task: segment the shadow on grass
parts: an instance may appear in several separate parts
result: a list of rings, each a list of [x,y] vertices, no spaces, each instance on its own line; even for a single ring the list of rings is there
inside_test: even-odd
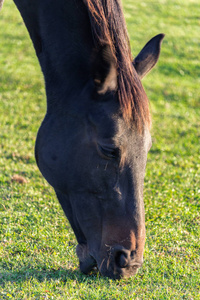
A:
[[[75,270],[63,269],[65,268],[62,268],[58,269],[49,269],[51,270],[43,269],[24,269],[20,271],[4,271],[0,273],[0,285],[4,286],[6,282],[16,283],[20,283],[20,282],[33,280],[35,279],[40,282],[47,281],[58,280],[62,283],[66,283],[68,279],[73,280],[75,280],[81,283],[82,282],[88,281],[91,279],[93,280],[99,276],[97,272],[97,271],[94,270],[90,275],[85,275],[81,273],[79,269]]]

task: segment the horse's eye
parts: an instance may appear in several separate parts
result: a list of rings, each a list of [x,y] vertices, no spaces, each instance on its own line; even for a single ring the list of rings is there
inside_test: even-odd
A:
[[[119,156],[119,150],[118,148],[114,148],[114,146],[101,145],[99,143],[97,148],[100,155],[107,159],[111,159],[118,158]]]

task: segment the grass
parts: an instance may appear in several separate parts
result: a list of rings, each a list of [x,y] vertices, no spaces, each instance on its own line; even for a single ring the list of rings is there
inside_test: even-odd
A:
[[[199,94],[200,78],[199,39],[200,11],[199,0],[173,0],[143,1],[123,0],[124,8],[134,56],[153,35],[162,32],[166,34],[159,63],[156,68],[142,81],[150,99],[153,122],[152,134],[153,146],[149,154],[145,180],[145,200],[147,237],[145,248],[145,261],[143,267],[134,278],[116,281],[101,277],[99,273],[88,276],[82,275],[78,269],[78,261],[75,254],[76,239],[56,199],[52,189],[41,176],[34,159],[34,146],[36,134],[44,115],[46,107],[43,80],[36,58],[27,33],[19,14],[11,0],[6,0],[0,15],[0,141],[0,182],[1,186],[0,195],[0,299],[127,299],[200,299],[199,261],[200,211],[199,207],[200,193],[200,149],[199,145],[200,135],[200,103]],[[22,176],[22,185],[16,175]]]

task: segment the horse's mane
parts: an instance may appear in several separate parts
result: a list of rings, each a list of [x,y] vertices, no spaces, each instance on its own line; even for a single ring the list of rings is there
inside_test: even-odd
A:
[[[150,117],[148,99],[140,81],[132,64],[132,58],[128,35],[125,21],[121,5],[120,0],[83,0],[88,10],[93,36],[96,47],[105,45],[109,45],[118,68],[118,98],[124,119],[129,122],[133,119],[138,129],[141,129],[145,123],[149,128],[151,122]]]

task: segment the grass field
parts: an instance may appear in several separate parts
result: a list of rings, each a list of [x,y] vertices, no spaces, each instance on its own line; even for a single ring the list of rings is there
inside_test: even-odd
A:
[[[113,299],[160,299],[200,299],[200,244],[200,209],[199,205],[200,193],[200,64],[199,56],[200,42],[199,30],[200,26],[200,9],[199,0],[160,0],[156,1],[124,0],[124,8],[134,56],[151,37],[162,31],[166,34],[159,63],[155,69],[142,81],[150,99],[153,123],[152,132],[153,146],[149,154],[146,172],[144,197],[146,213],[146,225],[147,235],[144,258],[144,265],[134,278],[118,281],[114,281],[102,277],[97,273],[87,277],[80,273],[75,253],[76,239],[57,201],[52,188],[45,182],[36,166],[34,155],[34,144],[37,131],[45,113],[46,106],[43,79],[28,35],[19,14],[11,0],[6,0],[0,16],[0,171],[0,299]],[[18,176],[24,177],[24,183],[20,185]]]

